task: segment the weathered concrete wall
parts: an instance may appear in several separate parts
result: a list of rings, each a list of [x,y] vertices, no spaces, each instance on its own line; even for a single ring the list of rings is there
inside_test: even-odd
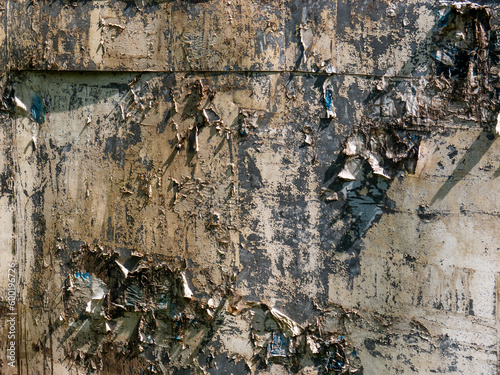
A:
[[[5,26],[0,33],[0,60],[4,62],[0,167],[2,327],[0,333],[2,372],[7,374],[244,373],[497,374],[499,361],[499,186],[500,156],[498,136],[499,90],[498,7],[493,4],[422,1],[201,1],[131,2],[93,1],[77,3],[21,1],[6,1],[0,14]]]

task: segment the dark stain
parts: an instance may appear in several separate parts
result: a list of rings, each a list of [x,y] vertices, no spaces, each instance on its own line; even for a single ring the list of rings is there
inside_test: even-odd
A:
[[[111,217],[108,217],[107,222],[106,236],[107,240],[112,241],[114,240],[114,229],[113,222]]]
[[[448,152],[449,151],[448,156],[451,160],[452,159],[458,154],[458,152],[455,146],[451,145],[450,144],[447,148]],[[453,162],[454,164],[454,159]]]
[[[251,157],[247,152],[245,156],[246,164],[246,168],[245,175],[241,176],[239,180],[243,181],[243,185],[245,186],[245,182],[252,188],[258,188],[262,187],[262,177],[260,171],[257,166],[252,156]]]
[[[123,138],[116,135],[111,136],[106,139],[106,143],[104,149],[104,154],[111,158],[113,160],[119,162],[120,166],[123,168],[125,164],[125,154],[127,149],[132,146],[136,145],[141,142],[141,128],[140,124],[134,122],[130,122],[129,125],[127,136]]]
[[[433,305],[434,308],[438,310],[444,310],[444,306],[443,306],[442,302],[435,302]]]
[[[420,219],[424,221],[432,221],[438,219],[439,216],[437,212],[429,212],[429,208],[427,206],[421,205],[417,208],[417,214]]]
[[[403,258],[405,263],[413,269],[411,270],[415,270],[415,265],[417,261],[417,258],[408,254],[404,254]]]
[[[468,315],[474,316],[475,314],[474,315],[473,304],[473,299],[469,299],[468,306],[467,305]]]
[[[375,350],[376,346],[376,343],[373,339],[367,338],[364,341],[364,346],[370,351],[371,351]]]
[[[437,343],[441,352],[446,355],[447,354],[449,355],[451,351],[455,351],[459,349],[459,347],[458,343],[454,340],[450,338],[448,334],[447,334],[440,336],[437,341]]]

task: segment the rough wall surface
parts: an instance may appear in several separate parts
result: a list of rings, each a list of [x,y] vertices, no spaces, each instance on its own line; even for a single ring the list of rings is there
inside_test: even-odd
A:
[[[259,1],[89,1],[85,2],[6,0],[1,10],[0,57],[3,64],[0,141],[1,301],[1,372],[7,374],[290,374],[411,374],[498,374],[500,327],[499,190],[500,76],[499,11],[495,2],[301,0]]]

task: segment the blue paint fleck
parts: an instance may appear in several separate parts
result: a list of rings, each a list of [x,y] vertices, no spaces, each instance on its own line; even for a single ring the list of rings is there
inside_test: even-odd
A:
[[[353,348],[352,355],[355,357],[357,357],[357,352],[355,348]]]
[[[91,281],[91,275],[89,273],[85,272],[86,273],[76,272],[74,275],[75,278],[80,278],[90,283]]]
[[[42,97],[38,94],[33,94],[32,99],[31,112],[33,120],[38,123],[44,123],[45,121],[45,109]]]

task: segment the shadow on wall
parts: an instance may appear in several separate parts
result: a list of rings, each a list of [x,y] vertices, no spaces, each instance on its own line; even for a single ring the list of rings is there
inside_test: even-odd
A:
[[[493,144],[496,138],[493,133],[485,128],[478,136],[474,142],[469,146],[465,154],[461,159],[452,173],[434,196],[430,203],[431,205],[440,200],[444,199],[457,183],[464,178],[481,159]],[[494,174],[496,179],[498,171]]]
[[[382,214],[393,209],[393,203],[388,200],[386,194],[394,179],[415,171],[418,158],[419,145],[422,138],[443,127],[454,118],[465,118],[481,126],[483,131],[469,148],[446,183],[442,186],[432,199],[431,204],[445,197],[458,181],[467,175],[491,146],[495,138],[490,126],[495,122],[500,107],[498,99],[500,86],[497,81],[496,74],[490,74],[491,69],[500,61],[496,32],[491,31],[490,22],[491,14],[488,8],[472,3],[446,3],[439,7],[437,24],[402,69],[392,77],[385,76],[367,97],[364,103],[367,109],[364,118],[344,143],[343,151],[325,172],[322,193],[326,201],[339,208],[340,216],[334,219],[331,225],[341,228],[334,244],[337,252],[348,252],[354,255],[346,265],[350,277],[355,277],[359,272],[359,244],[365,233]],[[429,70],[435,74],[428,80],[416,77],[411,79],[398,78]],[[328,110],[330,99],[325,93],[325,102]],[[423,61],[418,59],[427,56]]]

